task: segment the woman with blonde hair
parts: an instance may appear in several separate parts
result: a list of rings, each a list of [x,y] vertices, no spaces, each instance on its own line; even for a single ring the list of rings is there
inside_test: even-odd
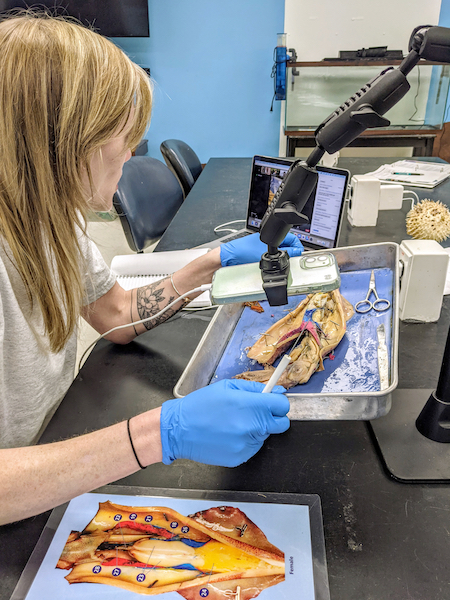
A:
[[[148,126],[151,107],[151,87],[147,74],[110,41],[73,21],[30,12],[5,18],[0,24],[0,146],[0,336],[0,524],[34,515],[161,460],[167,465],[178,458],[233,467],[251,458],[271,433],[281,433],[290,426],[286,414],[290,406],[281,388],[271,394],[261,394],[263,385],[244,381],[222,381],[102,430],[65,441],[39,446],[34,445],[71,383],[75,367],[77,321],[80,315],[101,334],[117,326],[130,325],[106,336],[113,342],[124,344],[171,316],[188,302],[182,299],[158,318],[136,325],[132,323],[152,316],[188,291],[210,281],[219,266],[258,261],[265,246],[253,236],[220,246],[163,281],[129,291],[124,291],[85,232],[88,211],[108,211],[123,168]],[[301,254],[302,246],[292,235],[284,241],[291,255]]]

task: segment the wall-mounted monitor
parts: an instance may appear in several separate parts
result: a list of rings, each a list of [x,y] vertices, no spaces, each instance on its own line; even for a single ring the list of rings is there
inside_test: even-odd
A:
[[[148,0],[42,0],[38,2],[17,0],[0,0],[0,13],[18,8],[32,8],[41,9],[46,6],[53,14],[64,15],[69,15],[74,17],[84,24],[93,26],[97,32],[108,37],[149,37],[149,25]]]

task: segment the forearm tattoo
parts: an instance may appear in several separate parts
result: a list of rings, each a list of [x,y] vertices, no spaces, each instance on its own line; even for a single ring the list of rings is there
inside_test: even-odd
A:
[[[167,288],[165,291],[163,283],[168,279],[164,279],[153,283],[141,288],[137,288],[137,309],[140,321],[158,313],[165,306],[177,299],[176,295],[169,295]],[[151,319],[143,324],[148,331],[168,319],[188,304],[189,300],[182,300],[179,307],[172,307],[155,319]]]

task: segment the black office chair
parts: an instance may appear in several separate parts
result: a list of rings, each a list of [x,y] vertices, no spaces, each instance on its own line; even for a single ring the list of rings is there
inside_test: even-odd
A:
[[[183,189],[185,198],[189,192],[202,171],[202,166],[198,157],[192,148],[183,141],[175,139],[169,139],[161,142],[160,149],[162,154],[167,165],[175,175],[179,181]]]
[[[123,165],[123,173],[113,200],[114,207],[119,217],[129,247],[134,251],[140,253],[152,243],[161,237],[183,202],[183,192],[175,176],[163,162],[147,156],[135,156]]]

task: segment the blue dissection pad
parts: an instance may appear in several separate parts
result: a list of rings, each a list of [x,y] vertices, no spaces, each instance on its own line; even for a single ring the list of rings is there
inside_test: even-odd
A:
[[[347,332],[332,354],[335,359],[325,358],[324,363],[324,371],[314,373],[308,382],[291,388],[288,392],[301,394],[380,391],[377,352],[378,343],[377,334],[377,325],[384,324],[389,358],[392,350],[392,305],[394,282],[394,273],[390,268],[374,268],[377,292],[380,298],[388,299],[391,303],[391,308],[381,313],[372,309],[365,314],[355,313],[347,323]],[[270,326],[283,317],[303,300],[305,296],[292,296],[286,306],[272,307],[266,302],[260,302],[265,311],[259,314],[248,307],[244,309],[213,376],[212,381],[230,378],[244,371],[262,369],[261,365],[247,358],[246,352]],[[353,306],[366,297],[372,269],[341,273],[341,293]],[[372,293],[370,300],[376,299]]]

